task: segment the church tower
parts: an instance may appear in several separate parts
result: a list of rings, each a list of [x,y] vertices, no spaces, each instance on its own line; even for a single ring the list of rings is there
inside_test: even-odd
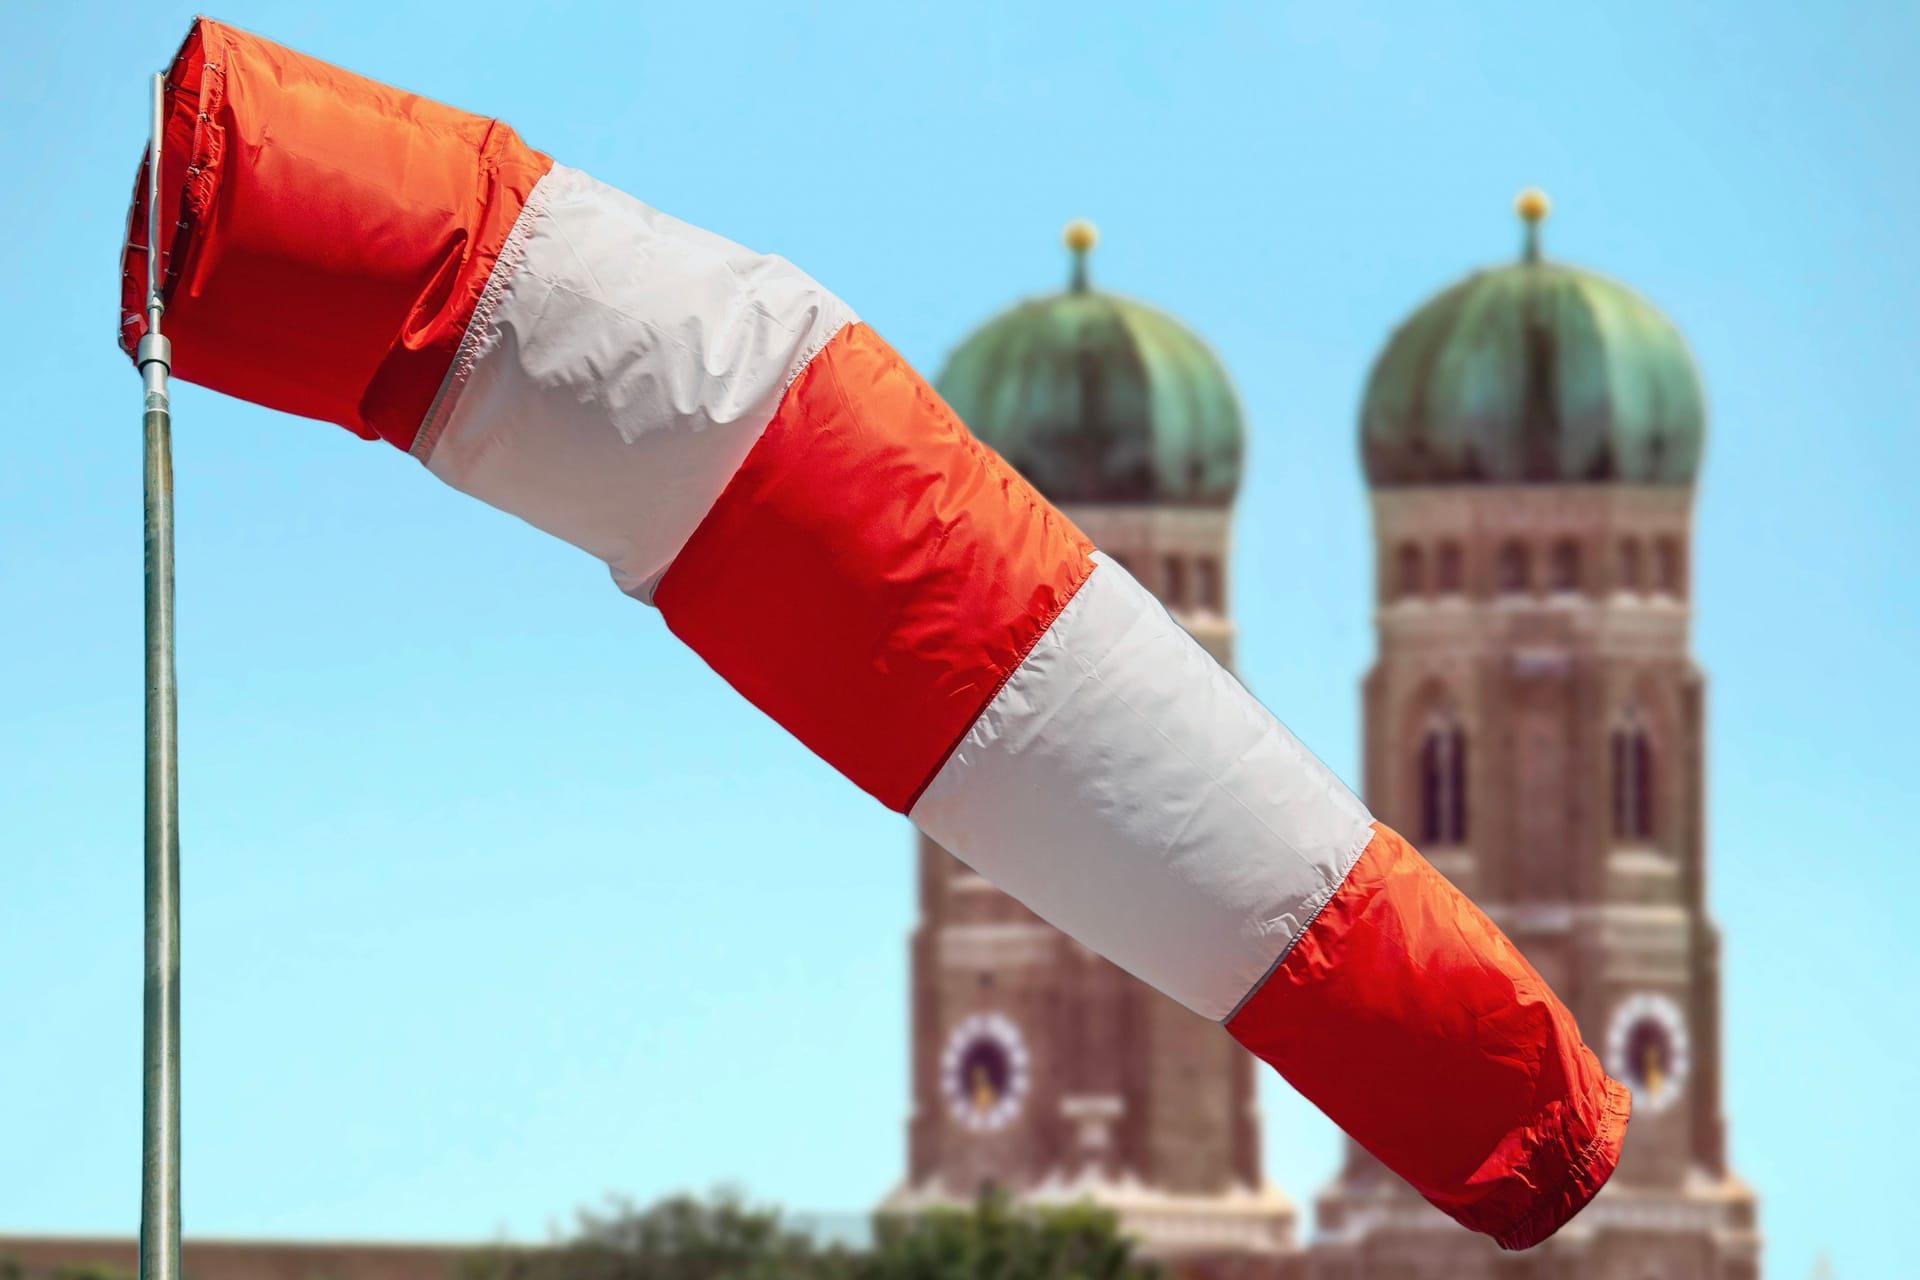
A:
[[[989,1184],[1040,1203],[1091,1199],[1115,1210],[1148,1251],[1185,1272],[1253,1276],[1277,1275],[1293,1255],[1293,1208],[1262,1180],[1252,1058],[1218,1025],[1184,1009],[1057,931],[924,837],[919,847],[920,919],[912,937],[912,1098],[908,1179],[889,1201],[890,1209],[969,1201]],[[1231,666],[1234,635],[1228,608],[1227,555],[1244,443],[1240,407],[1227,375],[1213,354],[1182,325],[1150,307],[1092,288],[1087,268],[1094,230],[1078,222],[1066,232],[1073,265],[1067,290],[1021,303],[990,321],[957,347],[936,385],[965,422],[1149,589],[1220,662]]]
[[[1471,275],[1432,298],[1394,333],[1372,372],[1360,429],[1376,534],[1378,657],[1364,687],[1366,801],[1382,820],[1411,836],[1430,860],[1498,923],[1567,1003],[1612,1075],[1631,1086],[1634,1107],[1620,1166],[1600,1196],[1556,1237],[1532,1252],[1507,1257],[1429,1208],[1356,1146],[1321,1202],[1312,1273],[1320,1280],[1620,1277],[1624,1280],[1752,1280],[1759,1272],[1755,1200],[1728,1169],[1722,1109],[1719,939],[1706,911],[1703,676],[1689,648],[1693,485],[1703,445],[1703,394],[1679,332],[1645,300],[1614,281],[1543,258],[1538,238],[1547,200],[1530,191],[1518,202],[1526,233],[1520,261]]]

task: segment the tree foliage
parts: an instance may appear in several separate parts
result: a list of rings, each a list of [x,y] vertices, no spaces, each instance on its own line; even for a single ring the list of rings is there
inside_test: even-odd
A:
[[[939,1210],[913,1216],[877,1220],[875,1250],[864,1259],[863,1280],[1150,1280],[1160,1274],[1158,1267],[1135,1258],[1132,1241],[1122,1235],[1114,1215],[1090,1205],[1038,1210],[1015,1206],[1003,1195],[987,1194],[970,1210]]]
[[[49,1280],[137,1280],[136,1273],[130,1270],[99,1264],[67,1264],[59,1266],[51,1273]],[[0,1256],[0,1280],[30,1280],[28,1270],[16,1259],[9,1256]]]
[[[750,1206],[735,1192],[721,1192],[709,1200],[677,1195],[643,1210],[618,1201],[608,1211],[583,1213],[573,1237],[546,1249],[489,1251],[466,1260],[458,1271],[458,1280],[784,1280],[788,1277],[827,1280],[853,1275],[842,1252],[819,1249],[807,1234],[787,1228],[778,1211]]]
[[[464,1259],[455,1280],[1160,1280],[1160,1269],[1137,1258],[1113,1215],[1090,1205],[1040,1210],[1016,1205],[1003,1195],[989,1194],[972,1207],[877,1218],[870,1252],[822,1246],[806,1233],[790,1227],[776,1210],[748,1206],[737,1194],[723,1192],[708,1200],[679,1195],[643,1209],[621,1202],[604,1212],[583,1214],[574,1235],[543,1249],[495,1249]]]

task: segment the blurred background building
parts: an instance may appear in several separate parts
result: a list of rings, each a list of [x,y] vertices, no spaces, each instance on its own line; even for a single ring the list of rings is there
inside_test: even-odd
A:
[[[988,1185],[1041,1205],[1090,1199],[1114,1210],[1151,1253],[1187,1275],[1305,1280],[1755,1280],[1760,1270],[1755,1198],[1728,1168],[1721,1096],[1719,941],[1705,907],[1703,676],[1690,654],[1690,527],[1706,415],[1697,371],[1678,331],[1629,287],[1543,256],[1544,196],[1524,194],[1518,259],[1468,276],[1421,305],[1387,340],[1360,401],[1360,442],[1375,524],[1378,656],[1364,686],[1365,799],[1498,922],[1567,1002],[1611,1073],[1632,1086],[1635,1107],[1621,1168],[1593,1204],[1544,1246],[1512,1256],[1456,1226],[1355,1146],[1318,1201],[1315,1234],[1303,1243],[1291,1200],[1263,1180],[1253,1061],[1228,1035],[1061,935],[928,840],[919,845],[920,919],[912,937],[911,1100],[906,1177],[883,1207],[891,1213],[970,1201]],[[1149,588],[1220,662],[1234,664],[1229,571],[1245,430],[1230,376],[1202,341],[1171,316],[1093,286],[1091,226],[1073,225],[1067,288],[1015,305],[959,344],[937,383],[962,418]],[[442,1274],[460,1250],[438,1247],[189,1243],[186,1266],[195,1276],[423,1280]],[[3,1239],[0,1248],[36,1273],[72,1263],[130,1263],[133,1242]]]
[[[1252,1059],[1215,1023],[1194,1014],[1058,932],[923,836],[919,844],[921,919],[912,941],[912,1106],[907,1183],[887,1203],[894,1210],[971,1200],[990,1183],[1043,1203],[1087,1198],[1120,1212],[1127,1228],[1163,1258],[1278,1258],[1294,1250],[1294,1209],[1262,1177]],[[1178,321],[1146,305],[1094,288],[1088,275],[1094,230],[1079,222],[1066,232],[1073,263],[1065,290],[1027,301],[991,320],[958,347],[938,379],[938,389],[969,427],[1062,508],[1096,544],[1148,586],[1216,659],[1231,668],[1235,636],[1227,605],[1231,525],[1245,443],[1240,408],[1228,375],[1207,347]]]
[[[1326,1279],[1446,1276],[1756,1277],[1759,1253],[1754,1198],[1727,1167],[1721,1084],[1719,940],[1705,907],[1703,676],[1689,650],[1689,565],[1694,481],[1702,452],[1705,397],[1682,337],[1652,305],[1622,284],[1541,255],[1545,196],[1529,191],[1518,202],[1525,230],[1519,261],[1470,275],[1425,303],[1390,337],[1366,387],[1359,428],[1375,526],[1378,656],[1365,684],[1365,797],[1380,819],[1404,832],[1511,937],[1574,1012],[1586,1038],[1635,1098],[1622,1165],[1594,1202],[1545,1246],[1494,1271],[1495,1251],[1425,1206],[1357,1146],[1319,1204],[1313,1271]]]

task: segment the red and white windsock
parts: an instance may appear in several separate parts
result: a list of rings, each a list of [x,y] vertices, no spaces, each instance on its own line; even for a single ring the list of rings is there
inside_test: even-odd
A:
[[[928,385],[838,298],[790,264],[692,227],[531,149],[508,127],[378,84],[213,21],[197,21],[171,68],[161,170],[161,265],[176,375],[274,408],[339,424],[410,453],[442,480],[595,555],[726,680],[844,774],[1047,920],[1230,1032],[1439,1208],[1512,1249],[1544,1240],[1594,1195],[1618,1161],[1629,1101],[1584,1045],[1568,1011],[1504,936],[1399,836],[1385,827],[1126,573],[965,428]],[[121,343],[130,353],[144,330],[145,209],[137,193],[123,263]]]

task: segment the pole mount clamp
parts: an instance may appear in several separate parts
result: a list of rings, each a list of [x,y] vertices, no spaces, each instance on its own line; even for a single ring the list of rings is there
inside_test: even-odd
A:
[[[159,363],[170,371],[171,363],[171,343],[169,338],[162,334],[148,333],[139,339],[136,349],[136,366],[142,369],[149,363]]]

